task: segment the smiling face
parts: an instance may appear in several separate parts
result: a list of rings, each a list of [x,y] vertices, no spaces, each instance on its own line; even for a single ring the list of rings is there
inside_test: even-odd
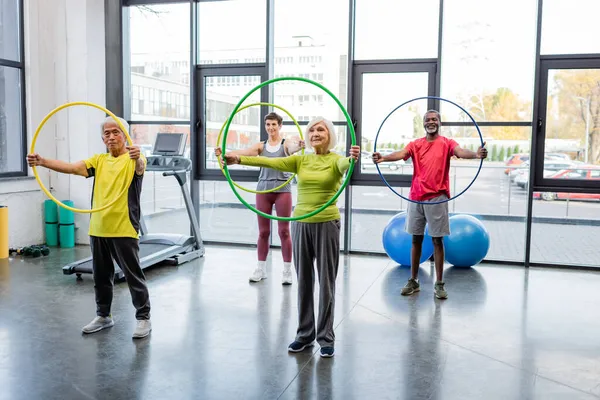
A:
[[[323,122],[319,122],[311,127],[309,130],[308,135],[309,142],[311,147],[315,149],[315,152],[320,153],[327,152],[330,141],[330,135],[329,131],[327,127]]]
[[[115,121],[110,121],[105,123],[102,136],[103,141],[109,151],[113,156],[123,153],[125,149],[126,141],[125,136]]]
[[[423,125],[427,134],[432,136],[438,133],[441,123],[440,117],[438,113],[434,112],[428,112],[423,119]]]
[[[280,132],[281,126],[276,119],[267,119],[265,122],[265,128],[269,136],[273,137],[277,137],[278,136]]]

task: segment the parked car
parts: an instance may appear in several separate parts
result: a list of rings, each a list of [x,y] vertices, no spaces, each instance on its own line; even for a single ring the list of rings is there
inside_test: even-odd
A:
[[[543,176],[548,177],[558,172],[559,171],[573,167],[575,164],[572,162],[563,161],[555,159],[546,159],[544,163]],[[529,181],[529,167],[524,169],[519,169],[517,174],[515,175],[514,182],[516,185],[522,188],[527,188]],[[527,166],[529,166],[529,162],[522,164]]]
[[[551,179],[575,179],[594,180],[600,182],[600,166],[585,165],[579,164],[574,167],[556,172],[548,177]],[[600,200],[600,194],[582,193],[555,193],[549,192],[537,193],[532,194],[534,199],[542,199],[547,201],[558,200],[564,200],[568,199],[573,200]]]
[[[571,157],[567,154],[563,153],[545,153],[545,158],[560,159],[566,161],[571,161]]]
[[[506,160],[505,165],[510,168],[505,169],[505,174],[510,176],[511,172],[516,170],[514,167],[518,166],[524,163],[524,162],[528,162],[530,157],[529,154],[523,154],[519,153],[517,154],[513,154],[510,158]]]
[[[519,170],[524,168],[524,167],[528,168],[530,158],[529,154],[521,153],[523,154],[514,154],[509,158],[507,160],[505,165],[510,168],[505,169],[505,174],[510,176],[513,181],[518,173]],[[545,153],[544,158],[546,161],[551,160],[566,162],[572,162],[571,158],[567,154],[561,153]]]

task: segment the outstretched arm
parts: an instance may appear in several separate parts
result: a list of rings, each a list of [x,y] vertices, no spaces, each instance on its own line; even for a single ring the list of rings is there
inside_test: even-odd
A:
[[[454,155],[459,158],[468,159],[485,159],[487,156],[487,149],[485,149],[485,141],[482,146],[480,146],[477,152],[469,151],[471,150],[461,148],[459,145],[455,146],[454,151]]]
[[[88,177],[88,171],[86,165],[84,161],[79,161],[71,163],[59,160],[47,159],[40,156],[38,153],[33,154],[27,154],[27,160],[29,167],[38,166],[44,167],[57,172],[76,175]]]
[[[305,148],[305,141],[300,139],[299,137],[297,138],[289,139],[284,142],[284,147],[286,154],[291,155]]]
[[[382,156],[381,154],[377,152],[373,153],[372,158],[374,163],[389,162],[397,161],[406,159],[409,155],[407,148],[405,148],[398,151],[391,153],[386,156]]]
[[[351,146],[349,153],[351,155],[348,157],[342,157],[337,160],[336,165],[339,172],[343,175],[349,167],[350,165],[350,160],[353,159],[357,162],[360,155],[360,146]]]
[[[226,153],[229,154],[241,156],[258,156],[261,152],[263,149],[263,143],[259,142],[248,148],[239,150],[229,151]],[[215,154],[217,157],[221,156],[223,150],[219,147],[215,147]]]
[[[241,156],[229,153],[228,153],[223,156],[228,165],[235,164],[240,164],[252,166],[265,167],[274,169],[285,172],[297,173],[298,166],[300,161],[300,157],[294,156],[270,158],[268,157],[259,157]]]

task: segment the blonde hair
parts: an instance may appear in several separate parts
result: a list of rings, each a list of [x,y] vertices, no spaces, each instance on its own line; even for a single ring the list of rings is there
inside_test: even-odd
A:
[[[312,119],[307,126],[305,130],[305,147],[310,150],[312,150],[312,146],[310,144],[309,135],[310,129],[314,126],[319,123],[323,123],[327,128],[329,136],[329,144],[327,150],[330,151],[336,147],[337,143],[337,135],[335,134],[334,127],[333,123],[329,120],[319,116]]]

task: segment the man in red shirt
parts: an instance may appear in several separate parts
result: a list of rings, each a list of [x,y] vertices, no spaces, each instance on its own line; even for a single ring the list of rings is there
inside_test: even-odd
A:
[[[438,111],[429,109],[424,116],[423,121],[426,136],[411,142],[403,149],[385,156],[375,152],[372,157],[375,163],[412,159],[413,165],[413,177],[409,197],[412,200],[425,203],[430,202],[435,203],[450,198],[450,184],[449,180],[450,162],[452,156],[467,159],[485,159],[488,151],[482,146],[475,152],[460,147],[455,140],[440,136],[441,117]],[[448,202],[433,204],[420,204],[410,202],[407,208],[407,216],[405,228],[406,232],[412,235],[411,264],[411,278],[402,290],[401,295],[410,295],[420,290],[420,285],[418,281],[418,272],[426,223],[429,225],[428,234],[432,237],[434,246],[434,258],[436,273],[436,281],[434,287],[435,298],[444,299],[448,297],[443,280],[443,270],[444,256],[443,237],[450,235],[448,207]]]

